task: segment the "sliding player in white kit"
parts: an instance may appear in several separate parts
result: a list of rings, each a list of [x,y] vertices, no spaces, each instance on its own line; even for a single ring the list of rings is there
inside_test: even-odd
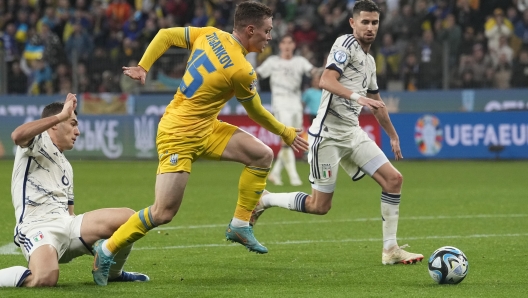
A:
[[[11,136],[17,147],[13,171],[11,190],[17,224],[15,228],[14,243],[20,247],[24,256],[28,262],[28,267],[16,266],[0,270],[0,287],[24,287],[56,286],[59,275],[59,263],[66,263],[79,256],[92,254],[92,246],[95,241],[108,237],[135,212],[129,208],[110,208],[96,210],[79,215],[74,215],[73,173],[71,165],[63,154],[63,150],[72,150],[76,138],[80,135],[75,109],[78,102],[74,94],[68,94],[64,104],[58,102],[47,105],[43,110],[41,119],[26,123],[16,128]],[[110,273],[110,281],[149,281],[148,276],[138,273],[121,271],[132,247],[131,245],[120,252],[121,256],[115,258]]]
[[[280,40],[279,46],[280,52],[280,56],[274,55],[267,58],[256,70],[259,77],[264,78],[270,77],[270,86],[272,94],[272,107],[274,116],[285,125],[295,127],[302,127],[303,121],[303,108],[301,99],[302,93],[301,87],[303,75],[309,76],[317,70],[308,60],[301,56],[294,56],[295,47],[295,43],[291,35],[284,35]],[[298,175],[294,153],[292,148],[283,142],[281,148],[278,154],[274,165],[268,177],[269,181],[276,185],[282,185],[281,173],[283,165],[287,172],[292,186],[297,186],[302,185],[302,181]]]
[[[308,132],[310,146],[308,158],[310,163],[310,181],[313,187],[311,196],[302,192],[286,193],[274,193],[264,192],[252,215],[250,223],[254,226],[259,216],[269,207],[281,207],[295,211],[323,215],[329,211],[336,183],[339,164],[355,182],[367,173],[382,187],[381,202],[383,241],[382,264],[412,264],[422,260],[424,255],[404,251],[397,243],[396,236],[399,214],[399,207],[403,177],[393,166],[378,146],[359,126],[358,117],[363,106],[368,106],[390,138],[391,146],[397,160],[403,158],[400,148],[398,136],[391,122],[386,108],[379,94],[376,79],[375,60],[368,53],[378,31],[380,10],[376,4],[369,0],[360,0],[355,3],[350,23],[354,33],[338,37],[330,52],[325,70],[319,83],[323,90],[322,101],[316,117]]]

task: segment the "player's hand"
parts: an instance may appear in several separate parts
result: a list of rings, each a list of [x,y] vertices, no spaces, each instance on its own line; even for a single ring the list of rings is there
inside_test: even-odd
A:
[[[123,73],[125,75],[135,80],[140,80],[141,84],[145,84],[146,74],[147,76],[147,71],[140,66],[135,66],[137,67],[122,67]]]
[[[376,100],[367,97],[361,96],[357,101],[360,105],[369,107],[371,109],[376,109],[385,107],[384,101]]]
[[[64,104],[63,109],[59,114],[58,116],[60,121],[65,121],[71,117],[74,113],[75,110],[77,106],[77,101],[76,94],[68,93]]]
[[[303,138],[299,135],[302,131],[302,129],[298,128],[296,128],[295,131],[297,134],[291,146],[292,149],[297,152],[301,151],[303,152],[308,150],[309,146],[308,142]]]
[[[402,152],[401,152],[399,139],[391,139],[390,142],[392,150],[395,156],[395,159],[398,160],[403,159]]]

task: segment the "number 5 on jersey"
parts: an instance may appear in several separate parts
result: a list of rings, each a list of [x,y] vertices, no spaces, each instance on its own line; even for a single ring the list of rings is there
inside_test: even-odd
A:
[[[203,83],[203,76],[198,70],[199,66],[203,66],[208,73],[216,72],[216,68],[204,52],[203,50],[197,49],[188,63],[187,66],[186,72],[179,87],[181,92],[188,98],[192,97],[197,90]],[[185,81],[190,81],[189,85],[186,84]]]

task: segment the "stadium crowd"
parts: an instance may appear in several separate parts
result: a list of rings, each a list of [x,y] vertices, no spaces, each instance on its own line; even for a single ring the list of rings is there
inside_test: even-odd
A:
[[[66,94],[72,90],[72,75],[76,76],[77,92],[129,92],[136,86],[121,77],[121,66],[136,65],[146,47],[159,29],[176,26],[212,26],[231,31],[234,8],[240,0],[17,0],[0,0],[0,35],[8,77],[8,94]],[[528,87],[528,0],[375,0],[382,10],[380,29],[372,53],[376,59],[379,85],[382,90],[388,88],[391,82],[397,82],[404,90],[442,89],[443,78],[449,78],[449,88],[509,88]],[[275,11],[272,46],[256,58],[259,64],[269,55],[278,51],[276,41],[285,34],[291,34],[296,41],[298,53],[315,65],[322,65],[335,39],[340,35],[352,32],[348,22],[355,0],[262,0]]]

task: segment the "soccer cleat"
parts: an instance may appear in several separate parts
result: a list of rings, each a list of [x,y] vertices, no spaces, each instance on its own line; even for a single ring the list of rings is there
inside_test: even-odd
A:
[[[107,286],[109,272],[111,265],[115,264],[112,257],[106,256],[102,249],[102,245],[105,239],[100,239],[94,243],[93,248],[94,257],[93,268],[92,272],[94,281],[97,285],[103,286]]]
[[[146,282],[150,280],[150,278],[146,275],[141,273],[135,272],[130,272],[122,271],[121,275],[115,278],[107,280],[109,281],[107,282]]]
[[[255,226],[258,219],[262,214],[265,210],[266,208],[262,202],[262,198],[266,195],[270,193],[269,191],[265,190],[264,190],[262,194],[260,199],[252,212],[249,222],[250,226]]]
[[[268,177],[268,181],[275,185],[280,186],[284,185],[280,177],[270,173],[270,175]]]
[[[387,253],[383,252],[382,255],[382,265],[389,265],[401,263],[404,264],[414,264],[420,261],[424,258],[422,254],[411,253],[402,249],[409,246],[407,244],[396,248]]]
[[[225,236],[226,236],[226,240],[239,243],[245,246],[249,251],[254,252],[261,254],[264,254],[268,252],[268,249],[259,243],[253,234],[253,230],[251,226],[243,227],[233,227],[229,224],[226,231]]]

